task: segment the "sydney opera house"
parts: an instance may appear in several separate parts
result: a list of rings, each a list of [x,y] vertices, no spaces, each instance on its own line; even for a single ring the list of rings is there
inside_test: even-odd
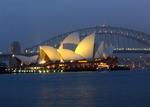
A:
[[[78,33],[75,32],[67,36],[60,44],[56,49],[56,47],[48,46],[40,46],[39,49],[39,54],[37,55],[32,56],[28,57],[29,56],[14,55],[13,57],[17,59],[20,63],[20,66],[40,66],[45,67],[51,69],[64,69],[69,70],[73,69],[73,70],[81,68],[81,71],[83,68],[90,69],[96,69],[100,66],[107,67],[108,69],[111,65],[115,65],[116,64],[116,60],[114,60],[115,58],[114,59],[112,55],[113,51],[113,47],[111,44],[107,44],[107,43],[103,41],[100,43],[99,44],[95,43],[95,33],[88,35],[84,38],[81,40]]]

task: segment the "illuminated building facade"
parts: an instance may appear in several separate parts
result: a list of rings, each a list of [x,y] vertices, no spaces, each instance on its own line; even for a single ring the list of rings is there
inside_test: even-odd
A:
[[[40,58],[41,62],[49,60],[49,61],[56,62],[56,61],[60,62],[75,61],[86,60],[91,61],[96,59],[97,58],[107,58],[107,57],[112,55],[113,49],[109,50],[109,46],[105,45],[107,43],[102,42],[97,50],[95,48],[95,34],[93,33],[87,36],[80,41],[78,38],[80,37],[78,35],[74,35],[74,32],[73,35],[71,34],[64,39],[65,40],[60,43],[60,47],[58,49],[50,46],[41,46],[40,49]],[[65,44],[73,45],[77,44],[76,45],[75,51],[72,47],[72,49],[67,49],[64,47],[62,46]],[[76,38],[77,39],[72,39],[72,38]],[[107,51],[108,49],[108,53]]]
[[[38,54],[40,53],[39,49],[40,51],[39,47],[46,46],[50,46],[54,48],[61,53],[65,60],[66,58],[66,61],[68,57],[65,57],[64,52],[65,54],[67,53],[74,54],[74,52],[76,48],[80,41],[88,35],[92,34],[94,31],[95,35],[95,39],[94,54],[93,56],[95,59],[101,57],[106,57],[110,54],[107,55],[106,53],[111,53],[112,48],[113,50],[113,56],[119,57],[118,58],[119,63],[123,64],[127,64],[131,65],[134,64],[138,67],[145,66],[149,67],[150,65],[150,54],[149,56],[150,50],[150,35],[143,32],[138,31],[126,28],[118,27],[103,25],[104,26],[99,26],[86,28],[73,31],[61,34],[57,36],[55,36],[32,47],[25,49],[25,52],[28,54]],[[61,44],[63,40],[67,41],[71,41],[71,39],[74,39],[76,42],[72,44],[73,43],[64,42],[63,45],[60,46],[60,42]],[[76,36],[70,37],[65,40],[66,37],[74,32],[73,36],[74,35],[79,35],[79,37]],[[104,48],[107,47],[108,43],[109,45],[109,50],[108,48],[103,51],[104,54],[101,53]],[[70,56],[68,60],[72,59],[71,58]],[[63,50],[60,48],[63,47]],[[101,46],[99,45],[100,43],[101,45]],[[62,57],[61,61],[63,59]]]
[[[73,33],[69,35],[61,42],[59,47],[57,48],[50,46],[40,46],[38,55],[31,56],[13,55],[13,57],[20,61],[20,66],[24,66],[38,65],[43,66],[43,64],[46,68],[53,69],[78,70],[82,69],[81,70],[85,69],[88,70],[92,70],[97,69],[98,65],[105,66],[108,64],[108,60],[107,58],[111,56],[113,51],[113,48],[112,50],[108,50],[111,48],[109,48],[110,46],[104,42],[100,43],[99,46],[96,47],[95,42],[95,33],[90,34],[85,37],[86,38],[80,39],[78,33]],[[107,62],[107,63],[103,63],[106,62]]]

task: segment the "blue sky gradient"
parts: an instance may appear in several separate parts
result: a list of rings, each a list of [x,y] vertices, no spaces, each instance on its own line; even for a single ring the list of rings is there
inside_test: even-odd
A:
[[[15,40],[20,41],[23,48],[32,46],[53,36],[70,31],[81,28],[100,25],[105,24],[114,26],[123,27],[134,29],[148,33],[150,33],[150,16],[149,12],[150,8],[150,0],[0,0],[0,51],[8,52],[10,42]]]

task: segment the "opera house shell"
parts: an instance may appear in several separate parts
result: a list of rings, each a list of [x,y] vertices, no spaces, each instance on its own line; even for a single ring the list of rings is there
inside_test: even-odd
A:
[[[39,59],[40,57],[40,62],[46,63],[45,62],[48,60],[52,62],[61,61],[59,62],[71,61],[88,60],[94,60],[98,58],[106,58],[111,55],[113,51],[113,47],[112,46],[108,46],[104,41],[100,43],[100,44],[96,51],[95,48],[95,33],[93,33],[87,36],[81,40],[80,41],[79,34],[77,33],[72,33],[63,40],[60,44],[59,49],[48,46],[41,46],[40,49],[40,54]]]
[[[15,55],[12,57],[14,57],[20,61],[22,63],[20,64],[28,65],[37,63],[38,57],[38,55],[30,56],[31,57],[19,55]]]
[[[78,61],[83,60],[92,61],[99,58],[106,58],[111,55],[113,51],[113,47],[110,45],[109,47],[103,40],[97,47],[95,41],[95,33],[93,33],[87,36],[81,40],[80,39],[79,34],[75,32],[69,35],[61,42],[59,47],[57,48],[56,48],[49,46],[40,46],[39,50],[39,55],[29,57],[20,55],[15,55],[15,59],[16,58],[21,61],[21,63],[25,65],[29,65],[35,63],[44,64],[50,62],[63,62],[74,61]]]

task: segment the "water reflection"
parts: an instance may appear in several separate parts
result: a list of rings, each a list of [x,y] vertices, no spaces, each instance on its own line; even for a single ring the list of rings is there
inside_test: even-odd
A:
[[[51,81],[47,81],[47,83],[44,83],[42,87],[41,86],[39,92],[42,99],[41,101],[40,99],[40,103],[43,107],[48,106],[76,106],[81,107],[98,105],[102,105],[104,104],[99,104],[99,102],[106,101],[104,102],[108,101],[108,92],[107,88],[108,89],[107,85],[100,84],[96,86],[96,84],[97,84],[95,80],[97,78],[92,78],[90,79],[83,74],[77,74],[81,76],[76,76],[68,74],[70,76],[62,76],[64,77],[58,76],[58,78],[57,79],[53,77],[53,80],[51,77]],[[100,96],[104,96],[102,98],[102,100]],[[98,79],[97,82],[99,81]],[[106,105],[108,104],[107,102]]]
[[[148,99],[150,94],[150,84],[149,86],[150,80],[149,75],[150,73],[146,72],[140,72],[135,73],[127,72],[120,72],[122,73],[116,72],[118,73],[108,73],[107,75],[102,73],[64,73],[60,74],[60,73],[46,75],[38,74],[34,75],[30,74],[26,75],[6,75],[0,77],[0,86],[1,84],[0,93],[0,106],[5,107],[30,107],[28,106],[35,107],[64,107],[68,106],[75,107],[97,107],[101,106],[110,107],[114,107],[119,106],[124,107],[132,105],[132,107],[142,106],[145,104],[150,107],[150,103]]]

